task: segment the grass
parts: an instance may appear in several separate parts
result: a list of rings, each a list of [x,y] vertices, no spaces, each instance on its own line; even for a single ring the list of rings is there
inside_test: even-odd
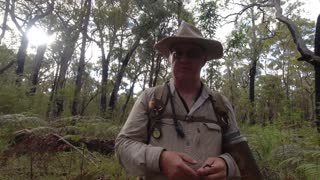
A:
[[[298,180],[302,179],[311,180],[317,179],[320,175],[320,156],[319,135],[309,122],[293,126],[282,123],[269,124],[265,126],[240,124],[241,133],[246,136],[256,160],[266,180],[267,179],[283,179]],[[83,147],[79,147],[85,153],[86,159],[83,154],[73,150],[69,152],[61,152],[49,154],[40,154],[30,153],[22,155],[9,157],[0,156],[0,180],[13,179],[17,180],[22,179],[64,179],[68,180],[79,179],[137,179],[134,177],[130,177],[116,160],[113,153],[106,155],[95,152],[90,153]],[[48,124],[38,119],[35,121],[22,115],[14,115],[12,123],[8,120],[0,122],[0,153],[6,149],[8,143],[13,137],[13,132],[20,129],[28,128],[28,129],[45,126],[49,126],[57,128],[67,137],[71,139],[76,140],[82,137],[92,137],[109,140],[114,139],[120,130],[121,124],[114,122],[92,117],[88,118],[78,117],[65,118],[50,124]]]
[[[74,151],[69,152],[65,152],[54,154],[31,154],[20,156],[11,157],[0,169],[0,180],[23,179],[69,179],[84,179],[88,180],[103,179],[130,179],[126,173],[120,166],[116,161],[113,155],[104,155],[97,153],[93,153],[99,161],[95,161],[95,165],[89,161],[85,160],[81,154]]]
[[[250,147],[253,151],[256,160],[263,174],[266,179],[308,179],[312,180],[320,177],[320,171],[318,171],[320,167],[320,149],[318,143],[319,134],[316,131],[310,124],[306,123],[298,128],[285,128],[278,124],[268,125],[264,127],[257,125],[253,126],[241,125],[242,134],[247,135]]]

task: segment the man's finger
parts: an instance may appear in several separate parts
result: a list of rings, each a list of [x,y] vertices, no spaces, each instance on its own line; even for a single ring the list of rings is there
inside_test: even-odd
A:
[[[225,172],[225,170],[223,166],[221,166],[217,163],[218,164],[212,163],[214,164],[205,164],[200,168],[197,170],[197,174],[201,176],[205,176],[210,174],[214,174],[222,172]]]
[[[222,169],[214,166],[213,164],[211,167],[206,166],[208,167],[206,167],[204,166],[197,170],[197,173],[202,176],[205,176],[210,174],[219,173],[221,170],[222,172]]]
[[[186,164],[182,164],[180,167],[181,172],[185,175],[187,176],[185,177],[191,177],[191,179],[194,178],[198,177],[197,173],[189,166]]]
[[[196,161],[190,156],[184,153],[179,153],[179,154],[183,161],[184,161],[193,165],[197,164],[199,162]]]

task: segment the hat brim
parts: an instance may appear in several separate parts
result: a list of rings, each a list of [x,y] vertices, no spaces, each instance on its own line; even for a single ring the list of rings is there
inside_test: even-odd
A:
[[[172,37],[168,37],[163,39],[156,44],[155,43],[155,48],[163,55],[168,58],[170,54],[170,50],[173,46],[174,45],[180,43],[189,42],[193,43],[198,44],[203,48],[205,49],[208,57],[208,60],[217,59],[218,59],[222,58],[223,54],[223,49],[222,45],[219,41],[206,39],[202,38],[186,37],[181,36],[177,37],[173,36]]]

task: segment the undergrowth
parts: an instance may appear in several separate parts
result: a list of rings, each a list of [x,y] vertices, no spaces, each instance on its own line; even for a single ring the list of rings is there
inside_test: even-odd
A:
[[[98,153],[92,153],[91,155],[95,157],[93,162],[86,160],[83,155],[74,151],[69,152],[65,152],[54,154],[31,154],[17,157],[17,156],[11,158],[5,162],[2,159],[2,165],[0,169],[0,180],[9,180],[13,179],[17,180],[32,179],[43,179],[50,180],[63,179],[74,180],[79,179],[92,180],[101,179],[99,180],[120,179],[130,179],[130,178],[115,160],[114,155],[102,155]]]
[[[315,129],[310,124],[306,123],[298,128],[284,128],[278,124],[270,124],[264,127],[259,125],[250,126],[246,125],[241,125],[242,134],[246,136],[253,152],[258,165],[265,179],[287,179],[298,180],[302,179],[311,180],[317,180],[320,176],[320,149],[318,143],[319,136]]]
[[[54,122],[49,123],[40,119],[27,117],[23,115],[11,115],[11,119],[7,116],[1,116],[0,121],[0,154],[0,180],[13,179],[17,180],[21,179],[66,179],[70,180],[77,179],[137,179],[134,177],[130,177],[116,160],[113,153],[106,155],[96,152],[89,152],[84,146],[78,147],[82,152],[73,149],[67,152],[61,152],[40,154],[32,153],[7,157],[3,156],[3,152],[12,138],[15,131],[25,129],[40,128],[44,126],[54,128],[66,138],[76,141],[84,137],[110,140],[115,139],[122,125],[115,120],[112,121],[96,117],[73,117],[61,119]],[[311,180],[316,180],[320,175],[320,157],[319,136],[314,127],[308,122],[300,122],[292,125],[287,123],[281,123],[267,124],[267,126],[240,124],[241,133],[247,138],[258,165],[265,179],[276,180],[280,179],[289,180],[298,180],[302,179]]]

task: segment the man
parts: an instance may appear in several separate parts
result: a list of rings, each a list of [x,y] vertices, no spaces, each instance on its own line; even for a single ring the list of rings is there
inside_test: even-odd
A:
[[[186,22],[182,22],[175,36],[165,38],[155,45],[159,52],[168,58],[171,64],[173,79],[161,86],[145,90],[137,100],[126,122],[117,138],[115,147],[116,155],[123,167],[127,170],[129,174],[142,177],[146,179],[180,179],[184,180],[191,179],[237,179],[247,177],[252,180],[261,178],[258,170],[246,144],[246,139],[240,135],[235,119],[232,107],[227,98],[211,91],[201,82],[200,73],[207,60],[222,58],[223,50],[221,43],[217,41],[203,38],[200,31]],[[253,169],[253,173],[246,171]]]

